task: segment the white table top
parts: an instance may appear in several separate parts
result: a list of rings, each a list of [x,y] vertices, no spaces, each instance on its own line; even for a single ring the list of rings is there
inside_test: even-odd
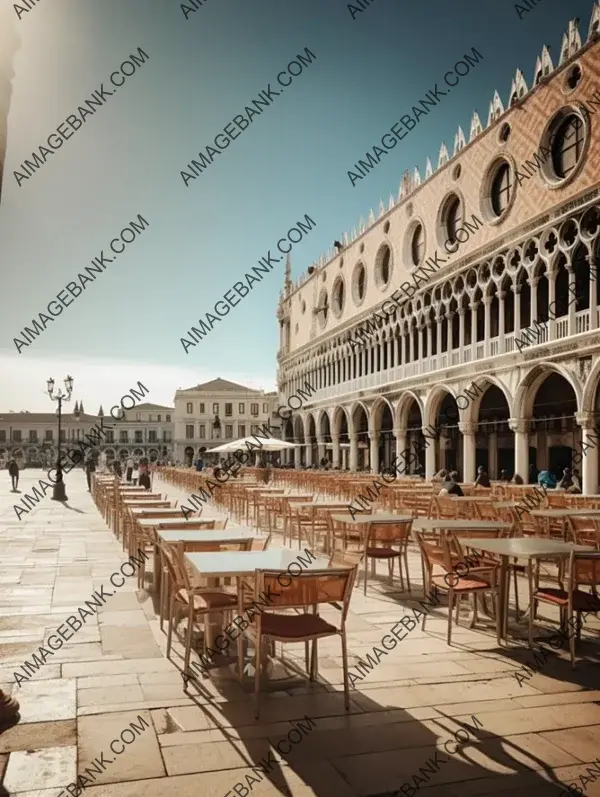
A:
[[[354,518],[349,514],[331,514],[332,519],[336,521],[355,524],[360,524],[376,522],[379,523],[399,523],[413,520],[413,515],[395,515],[390,513],[372,514],[356,514]]]
[[[521,538],[502,538],[498,539],[474,538],[463,541],[466,547],[510,557],[524,558],[528,559],[533,558],[551,556],[565,557],[570,555],[572,550],[580,552],[592,552],[596,549],[589,546],[576,545],[558,540],[533,537],[523,537]]]
[[[168,500],[154,499],[145,500],[129,499],[122,502],[124,505],[130,508],[143,508],[145,507],[149,509],[158,508],[171,509],[172,507],[171,503]]]
[[[216,521],[213,519],[211,520],[203,518],[194,518],[186,521],[182,515],[181,518],[174,517],[156,518],[146,518],[142,517],[136,522],[143,527],[155,527],[159,525],[169,525],[167,526],[186,524],[191,530],[200,528]]]
[[[414,520],[413,529],[417,531],[424,530],[432,530],[439,529],[460,531],[461,529],[466,530],[478,530],[507,529],[511,528],[512,524],[507,522],[472,519],[446,519],[442,518],[436,519],[431,519],[419,518]]]
[[[303,552],[296,551],[286,548],[275,548],[264,551],[195,553],[186,554],[186,558],[190,565],[201,575],[207,577],[245,576],[253,574],[257,569],[266,570],[284,570],[295,562],[304,570],[319,570],[328,568],[328,559],[322,557],[308,563],[308,555]],[[304,562],[298,561],[301,556]]]
[[[152,512],[158,514],[160,512],[161,516],[170,517],[181,515],[181,509],[169,506],[167,502],[164,507],[155,505],[147,506],[142,506],[136,505],[129,508],[131,513],[135,516],[142,516],[146,513]]]
[[[204,542],[218,542],[244,540],[249,539],[264,538],[264,535],[250,533],[246,530],[237,529],[213,530],[198,530],[161,530],[157,532],[162,541],[168,543],[174,543],[179,541]]]

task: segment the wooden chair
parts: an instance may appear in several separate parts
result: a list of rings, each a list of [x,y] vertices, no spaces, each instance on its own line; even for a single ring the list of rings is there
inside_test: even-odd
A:
[[[580,640],[582,623],[580,614],[600,611],[600,597],[597,593],[600,582],[600,552],[577,552],[572,549],[568,564],[567,589],[548,587],[542,587],[534,588],[533,580],[531,575],[529,581],[531,606],[537,603],[544,603],[556,606],[560,609],[562,626],[569,638],[570,655],[572,667],[575,668],[575,636]],[[530,611],[529,620],[529,646],[533,647],[533,631],[534,613]],[[587,592],[579,588],[583,586],[591,587],[591,591]],[[574,614],[576,614],[576,631],[573,627]]]
[[[311,682],[318,677],[318,653],[317,644],[319,639],[337,635],[341,638],[345,707],[348,712],[350,705],[346,630],[345,626],[352,590],[356,575],[356,566],[351,568],[304,571],[294,577],[292,583],[283,590],[277,579],[281,576],[290,579],[289,571],[256,571],[255,601],[259,600],[261,595],[267,594],[272,596],[271,607],[281,610],[302,609],[303,613],[291,614],[268,610],[254,615],[251,626],[244,633],[252,632],[255,637],[255,717],[259,719],[260,705],[260,680],[263,658],[263,642],[312,643],[312,655],[308,674]],[[333,625],[318,614],[317,607],[322,604],[341,605],[340,626]]]
[[[456,569],[461,562],[465,568],[464,555],[461,559],[452,554],[449,539],[443,535],[437,545],[432,545],[421,532],[415,532],[427,572],[427,581],[428,589],[434,587],[448,594],[448,619],[447,642],[451,646],[452,618],[455,598],[467,594],[475,594],[490,592],[495,597],[496,613],[499,609],[498,566],[470,567],[464,576],[460,576]],[[475,600],[471,627],[475,626],[476,616],[476,602]],[[434,575],[433,571],[435,567],[441,568],[442,573]],[[422,631],[425,629],[426,613],[423,617]],[[458,625],[458,611],[456,621]]]
[[[413,520],[399,520],[393,524],[387,523],[378,523],[376,514],[368,525],[366,536],[366,545],[364,561],[365,565],[364,574],[364,595],[367,595],[367,583],[368,561],[371,560],[372,568],[372,575],[375,575],[376,561],[383,559],[388,561],[389,583],[393,584],[394,559],[398,559],[401,588],[404,592],[404,580],[402,572],[402,562],[404,561],[409,593],[411,589],[407,552]]]
[[[597,550],[600,550],[600,518],[596,517],[574,516],[568,516],[569,531],[573,541],[578,545],[584,545],[593,547]]]

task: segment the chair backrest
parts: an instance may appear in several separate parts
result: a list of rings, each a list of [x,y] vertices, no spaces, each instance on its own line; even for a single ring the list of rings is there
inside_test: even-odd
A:
[[[383,523],[377,522],[377,517],[375,514],[372,521],[368,524],[367,537],[367,543],[368,547],[377,547],[377,543],[395,544],[403,544],[409,542],[413,520],[399,520],[393,523]]]
[[[303,608],[321,604],[342,603],[342,626],[345,621],[349,605],[350,598],[356,575],[356,567],[304,571],[296,576],[291,576],[287,570],[256,570],[255,602],[261,600],[265,595],[269,596],[269,608]],[[283,577],[290,584],[283,586],[279,579]]]
[[[568,516],[568,521],[569,527],[573,541],[579,545],[588,545],[600,550],[600,518],[596,517],[574,516]]]
[[[600,552],[577,552],[572,550],[569,563],[569,583],[568,588],[570,592],[580,586],[589,586],[593,587],[595,592],[597,587],[600,586]],[[591,606],[590,611],[595,611]]]
[[[237,539],[213,541],[179,541],[173,545],[177,551],[177,557],[180,562],[184,562],[184,553],[194,553],[219,552],[227,550],[232,551],[247,551],[251,550],[253,540],[252,536],[241,540]]]
[[[434,566],[438,566],[448,571],[451,570],[451,560],[447,560],[445,553],[444,542],[444,536],[437,537],[434,532],[417,532],[416,530],[415,534],[423,560],[430,572]]]

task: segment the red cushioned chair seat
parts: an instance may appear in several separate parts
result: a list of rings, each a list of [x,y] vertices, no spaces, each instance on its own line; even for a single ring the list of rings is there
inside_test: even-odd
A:
[[[600,598],[596,595],[578,590],[573,591],[573,608],[575,611],[588,612],[595,612],[600,611]],[[568,606],[568,592],[559,588],[544,587],[536,592],[534,596],[535,597],[560,606]]]
[[[453,588],[455,591],[478,590],[487,590],[491,589],[491,585],[487,582],[481,579],[474,578],[472,579],[461,578]],[[433,584],[445,590],[449,589],[448,585],[445,581],[443,576],[434,576],[432,580]],[[452,583],[452,578],[447,579]]]
[[[302,638],[322,634],[336,634],[338,629],[316,614],[305,613],[294,615],[270,613],[262,613],[261,628],[262,634],[284,639]],[[255,626],[257,618],[252,618]]]
[[[400,555],[400,551],[389,548],[367,547],[366,552],[367,556],[374,558],[391,558]]]

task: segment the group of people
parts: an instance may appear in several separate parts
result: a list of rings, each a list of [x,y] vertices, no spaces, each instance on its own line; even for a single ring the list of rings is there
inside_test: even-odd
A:
[[[531,464],[529,472],[529,483],[537,483],[545,489],[552,489],[563,490],[570,493],[581,493],[582,489],[579,471],[575,468],[564,467],[561,480],[557,480],[553,474],[547,470],[537,471],[535,466]],[[440,495],[457,495],[462,496],[463,492],[460,486],[458,472],[454,470],[450,472],[442,468],[431,480],[435,483],[441,483]],[[491,487],[489,475],[483,466],[479,466],[474,486]],[[508,483],[523,484],[523,479],[516,473],[511,480],[506,470],[501,470],[499,481]]]

